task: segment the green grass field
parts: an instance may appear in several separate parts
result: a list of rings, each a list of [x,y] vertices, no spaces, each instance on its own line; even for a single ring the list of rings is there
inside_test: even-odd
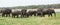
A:
[[[34,16],[36,17],[33,16],[28,18],[18,18],[6,17],[1,17],[0,15],[0,25],[60,25],[60,13],[56,13],[56,17],[52,16],[54,17],[50,17],[44,16],[46,17],[42,17],[36,16],[38,17]]]

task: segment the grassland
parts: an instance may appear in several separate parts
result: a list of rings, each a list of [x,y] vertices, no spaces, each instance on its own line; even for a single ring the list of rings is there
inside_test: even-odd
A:
[[[34,18],[34,16],[27,18],[18,18],[6,17],[1,17],[0,15],[0,25],[60,25],[60,13],[56,13],[56,17],[52,16],[54,17],[46,17],[48,16],[43,17],[35,16]]]

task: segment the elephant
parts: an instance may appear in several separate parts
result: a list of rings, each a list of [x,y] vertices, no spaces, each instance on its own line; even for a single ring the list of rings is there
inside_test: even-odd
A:
[[[49,16],[47,17],[52,16],[53,12],[55,17],[56,15],[56,14],[54,10],[55,9],[39,9],[41,10],[38,9],[37,15],[40,15],[44,17],[46,15],[47,15]]]
[[[43,16],[47,14],[48,14],[48,18],[50,15],[52,17],[53,12],[55,17],[56,15],[56,14],[54,10],[55,9],[44,9],[42,10]]]
[[[12,16],[14,19],[16,15],[18,19],[19,15],[21,15],[21,11],[16,11],[18,10],[12,12]]]
[[[8,14],[10,18],[10,13],[12,12],[11,9],[7,8],[2,10],[1,9],[2,17],[6,15],[7,18]]]
[[[21,17],[25,17],[26,15],[27,10],[26,9],[22,9],[21,12]]]
[[[20,10],[22,11],[14,11],[12,12],[12,16],[14,19],[16,15],[18,19],[19,15],[22,17],[20,18],[25,17],[23,18],[29,17],[29,13],[25,11],[28,11],[24,9]]]

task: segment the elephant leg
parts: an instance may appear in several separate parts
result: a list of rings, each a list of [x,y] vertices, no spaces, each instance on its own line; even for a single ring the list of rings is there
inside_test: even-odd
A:
[[[20,15],[17,15],[17,19],[18,17]]]
[[[24,17],[24,15],[21,16]]]
[[[42,18],[42,15],[41,16]]]
[[[24,15],[24,18],[28,17],[26,16],[28,15]]]
[[[15,18],[15,15],[12,14],[12,18]]]
[[[50,15],[47,16],[50,17]]]
[[[21,17],[22,19],[22,14]]]
[[[36,16],[36,14],[33,15]]]
[[[42,16],[40,17],[44,16],[42,12],[40,15]]]
[[[25,17],[25,15],[22,16]]]
[[[9,14],[6,14],[6,18],[8,15]]]
[[[39,16],[39,14],[36,15]]]
[[[15,18],[15,14],[13,17]]]
[[[21,17],[22,19],[22,14]]]
[[[10,13],[9,16],[10,18]]]
[[[32,14],[28,14],[31,16],[32,16]]]
[[[32,15],[33,14],[29,15],[32,16]]]
[[[45,17],[45,14],[43,14],[43,17]]]
[[[25,19],[27,16],[28,15],[24,15]]]
[[[52,18],[52,13],[51,16]]]
[[[29,14],[26,14],[26,17],[29,17]]]
[[[29,17],[29,15],[26,16]]]
[[[49,18],[51,14],[48,14],[48,16]]]
[[[33,14],[29,13],[30,16],[33,16],[31,15]]]
[[[2,16],[3,18],[5,14],[2,14]]]
[[[24,15],[21,15],[21,19],[23,16]]]

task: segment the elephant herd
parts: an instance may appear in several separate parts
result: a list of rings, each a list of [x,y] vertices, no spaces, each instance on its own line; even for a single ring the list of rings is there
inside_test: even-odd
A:
[[[8,17],[9,16],[10,18],[11,14],[13,18],[18,17],[16,18],[21,17],[28,17],[33,15],[36,16],[45,17],[45,15],[48,15],[48,17],[51,16],[51,18],[53,13],[55,17],[56,15],[56,14],[54,10],[55,9],[37,9],[36,11],[30,10],[27,12],[27,9],[23,9],[20,11],[17,10],[12,12],[12,9],[7,9],[9,8],[1,10],[2,16],[2,17],[6,17],[4,16]]]

